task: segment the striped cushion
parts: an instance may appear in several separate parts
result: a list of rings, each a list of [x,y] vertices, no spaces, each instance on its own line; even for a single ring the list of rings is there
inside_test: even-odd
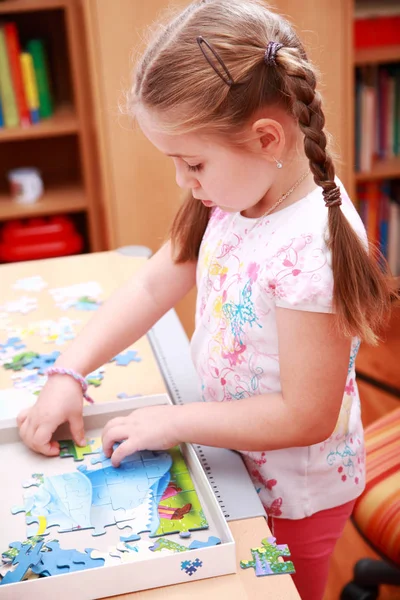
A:
[[[383,555],[400,565],[400,409],[397,409],[374,423],[366,429],[367,476],[366,489],[357,502],[353,514],[353,518],[357,526],[365,537]]]

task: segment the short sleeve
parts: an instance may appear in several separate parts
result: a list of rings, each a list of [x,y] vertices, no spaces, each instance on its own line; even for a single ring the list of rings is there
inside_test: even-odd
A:
[[[332,306],[333,292],[333,276],[331,264],[331,255],[326,245],[323,235],[319,234],[299,234],[288,240],[285,244],[280,246],[265,266],[262,274],[260,283],[264,292],[270,300],[272,299],[277,307],[307,311],[329,313],[333,312]]]

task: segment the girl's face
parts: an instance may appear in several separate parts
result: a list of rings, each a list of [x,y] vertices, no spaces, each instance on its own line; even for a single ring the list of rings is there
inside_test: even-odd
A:
[[[183,189],[190,190],[195,198],[202,202],[208,207],[217,206],[228,212],[244,211],[260,203],[272,184],[276,168],[260,153],[251,152],[242,148],[219,144],[215,138],[204,136],[198,133],[177,135],[172,135],[159,132],[158,121],[155,115],[141,108],[137,119],[143,132],[152,144],[167,156],[171,156],[174,162],[176,171],[176,182]]]

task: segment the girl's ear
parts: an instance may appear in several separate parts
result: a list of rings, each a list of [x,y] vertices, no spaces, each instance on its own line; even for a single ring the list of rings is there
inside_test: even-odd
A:
[[[283,153],[286,141],[283,127],[278,121],[267,118],[261,118],[254,122],[252,126],[252,132],[254,136],[255,145],[258,152],[262,153],[265,158],[270,162],[280,161]]]

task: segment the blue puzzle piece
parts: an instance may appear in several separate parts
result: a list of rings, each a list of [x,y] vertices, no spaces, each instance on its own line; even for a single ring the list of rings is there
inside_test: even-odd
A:
[[[67,572],[75,571],[103,566],[106,561],[102,558],[93,559],[90,555],[93,549],[85,549],[85,554],[73,549],[61,549],[57,541],[46,543],[46,547],[51,551],[42,553],[40,563],[31,569],[35,573],[44,576],[51,576]]]
[[[117,366],[126,366],[132,362],[141,362],[141,358],[138,356],[137,352],[132,350],[129,350],[124,353],[121,353],[112,358],[110,362],[116,361]]]
[[[15,570],[8,572],[0,582],[0,585],[22,581],[27,572],[30,568],[32,569],[40,562],[42,553],[40,551],[43,545],[43,542],[39,542],[33,546],[28,544],[24,545],[19,542],[15,542],[10,544],[9,543],[10,548],[17,548],[19,551],[18,555],[13,559],[12,564],[17,565]]]
[[[195,540],[189,545],[189,549],[197,549],[205,547],[209,547],[221,544],[221,539],[215,536],[210,536],[206,542],[198,541],[200,540]]]
[[[4,344],[0,344],[0,353],[3,352],[7,351],[8,348],[11,348],[15,350],[19,350],[26,347],[21,341],[20,338],[16,337],[12,337],[7,339],[7,340]]]
[[[44,374],[45,371],[54,364],[60,353],[59,351],[54,351],[49,354],[40,354],[25,365],[29,369],[38,369],[39,374]]]

